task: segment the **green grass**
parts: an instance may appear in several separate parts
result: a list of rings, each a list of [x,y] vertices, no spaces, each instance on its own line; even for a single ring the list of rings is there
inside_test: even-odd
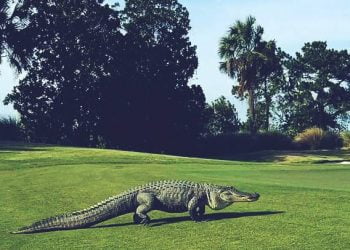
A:
[[[78,248],[95,249],[99,248],[130,249],[248,249],[350,249],[350,165],[343,165],[334,163],[316,164],[320,159],[324,161],[329,160],[350,159],[349,151],[322,151],[297,153],[289,152],[265,152],[241,157],[242,161],[228,161],[187,158],[119,151],[4,143],[0,147],[0,249],[65,249]],[[182,179],[233,185],[245,191],[259,192],[262,196],[258,202],[236,204],[220,211],[212,211],[207,208],[209,222],[197,223],[190,221],[187,214],[172,214],[156,211],[149,213],[154,222],[148,227],[132,224],[132,215],[128,214],[105,222],[93,228],[22,235],[14,235],[9,232],[43,218],[66,212],[82,209],[133,186],[150,181],[165,179]],[[262,157],[263,161],[257,161]]]

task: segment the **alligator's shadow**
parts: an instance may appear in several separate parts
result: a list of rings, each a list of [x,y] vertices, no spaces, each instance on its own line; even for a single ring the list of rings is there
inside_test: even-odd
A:
[[[220,220],[238,218],[242,217],[261,216],[272,215],[284,213],[284,211],[260,211],[256,212],[232,212],[216,213],[206,214],[203,216],[204,221],[216,221]],[[170,217],[158,219],[155,219],[151,220],[150,226],[153,227],[161,226],[167,224],[171,224],[178,223],[191,220],[189,216],[182,216],[180,217]],[[131,222],[129,223],[111,224],[94,226],[86,229],[101,228],[116,227],[133,225],[134,223]]]

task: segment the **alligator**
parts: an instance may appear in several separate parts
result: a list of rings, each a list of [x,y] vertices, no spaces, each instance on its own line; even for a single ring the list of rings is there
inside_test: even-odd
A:
[[[87,209],[52,217],[38,221],[29,226],[23,227],[12,233],[32,233],[59,230],[86,228],[106,220],[128,213],[134,213],[133,217],[134,223],[147,225],[150,221],[150,217],[146,214],[152,210],[158,210],[172,213],[189,212],[190,218],[194,221],[201,221],[205,212],[205,205],[209,206],[212,210],[220,210],[236,202],[252,202],[258,200],[260,195],[257,193],[250,193],[242,192],[231,186],[225,186],[203,183],[198,183],[187,181],[157,181],[131,189],[120,194],[109,198]]]

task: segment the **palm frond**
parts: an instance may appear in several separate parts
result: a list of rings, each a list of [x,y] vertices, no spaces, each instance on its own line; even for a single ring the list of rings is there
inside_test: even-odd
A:
[[[21,72],[22,66],[19,59],[16,55],[10,54],[8,57],[9,62],[12,67],[15,68],[16,72],[19,73]]]
[[[226,62],[225,61],[223,62],[219,62],[219,70],[224,73],[228,73],[227,72]]]
[[[256,19],[249,15],[244,22],[238,20],[228,29],[227,35],[221,38],[218,51],[220,58],[225,60],[219,63],[219,68],[221,72],[225,73],[231,77],[236,78],[239,84],[236,92],[242,97],[246,91],[254,87],[258,72],[259,65],[261,65],[267,58],[265,54],[259,48],[264,42],[262,36],[264,31],[262,27],[258,25],[255,25]]]
[[[10,6],[10,1],[8,0],[0,0],[0,12],[7,12],[9,10]]]
[[[220,41],[219,48],[219,54],[220,58],[227,58],[234,57],[237,47],[236,40],[228,36],[225,36],[227,37],[223,37]]]
[[[26,17],[25,13],[28,13],[28,9],[23,9],[23,2],[21,1],[0,0],[0,53],[4,52],[10,63],[19,73],[23,67],[23,66],[27,64],[29,59],[26,56],[25,50],[22,45],[23,45],[23,36],[18,35],[23,28],[22,26]]]

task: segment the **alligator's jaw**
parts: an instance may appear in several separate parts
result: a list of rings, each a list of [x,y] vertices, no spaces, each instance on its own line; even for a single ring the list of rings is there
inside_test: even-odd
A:
[[[253,202],[258,200],[260,196],[258,193],[253,193],[255,194],[250,194],[246,196],[244,196],[237,200],[234,202]]]
[[[258,193],[249,193],[241,192],[236,189],[234,187],[224,190],[215,190],[207,192],[207,198],[209,207],[214,210],[219,210],[224,208],[236,202],[253,202],[258,200],[260,196]]]

